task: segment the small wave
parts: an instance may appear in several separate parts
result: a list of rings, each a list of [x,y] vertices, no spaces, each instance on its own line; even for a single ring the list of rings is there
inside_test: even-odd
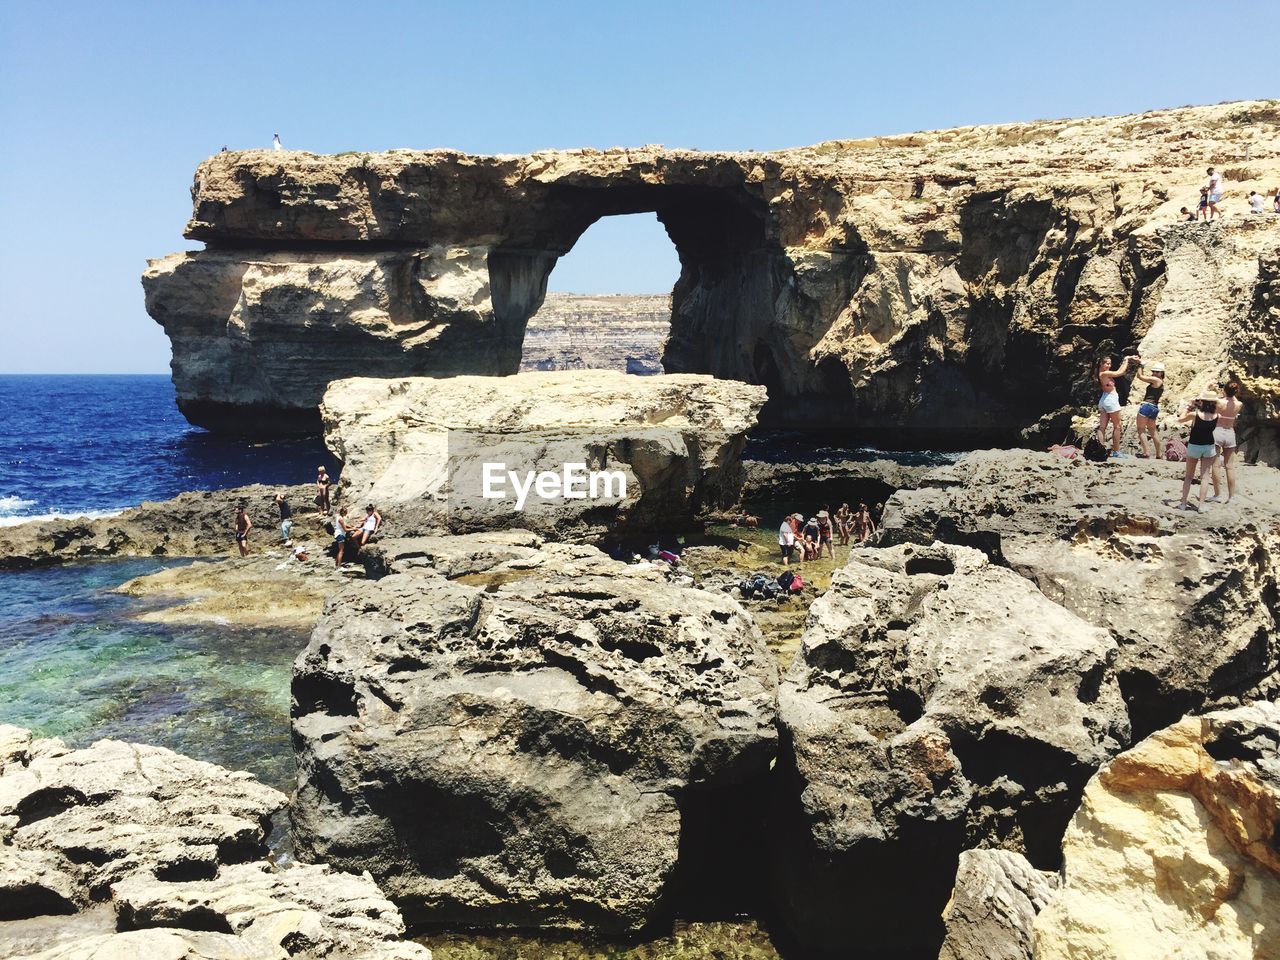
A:
[[[42,521],[57,519],[83,519],[92,520],[116,516],[122,513],[123,509],[113,510],[91,510],[63,513],[59,512],[28,515],[0,515],[0,527],[10,527],[29,522]],[[4,506],[6,500],[18,498],[0,498],[0,507]],[[18,501],[26,505],[32,505],[35,501]]]
[[[4,517],[21,511],[35,505],[36,501],[26,499],[16,496],[0,496],[0,517]]]

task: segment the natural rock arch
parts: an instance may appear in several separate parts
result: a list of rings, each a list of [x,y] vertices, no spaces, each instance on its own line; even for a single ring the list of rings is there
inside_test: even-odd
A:
[[[327,382],[347,376],[505,374],[517,370],[525,323],[543,297],[550,268],[593,221],[608,215],[652,211],[662,220],[681,258],[664,368],[764,383],[771,394],[761,422],[799,427],[856,429],[863,439],[883,444],[956,447],[1061,440],[1071,418],[1096,402],[1089,366],[1097,353],[1137,347],[1158,353],[1169,368],[1168,402],[1231,371],[1243,374],[1248,416],[1239,423],[1246,456],[1276,457],[1278,396],[1259,353],[1272,353],[1276,245],[1273,233],[1230,222],[1209,237],[1199,225],[1178,223],[1178,202],[1202,177],[1201,155],[1230,149],[1237,137],[1277,144],[1274,104],[1258,102],[1166,111],[1138,116],[971,128],[764,153],[708,153],[652,147],[479,157],[439,150],[327,156],[259,151],[219,154],[198,167],[187,235],[209,249],[153,261],[144,277],[148,310],[171,336],[179,404],[189,419],[213,428],[257,434],[317,429],[316,408]],[[1261,148],[1248,169],[1280,176],[1280,148]],[[1197,156],[1184,153],[1186,132],[1195,131]],[[1212,276],[1213,300],[1199,296]]]

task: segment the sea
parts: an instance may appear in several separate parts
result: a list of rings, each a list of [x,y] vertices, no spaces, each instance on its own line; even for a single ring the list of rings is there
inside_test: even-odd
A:
[[[79,746],[109,736],[166,746],[201,759],[249,770],[276,787],[287,788],[294,777],[288,727],[290,665],[307,637],[298,631],[156,624],[137,619],[148,605],[113,589],[131,579],[182,561],[159,558],[130,558],[0,574],[0,723],[16,724]],[[169,376],[4,376],[0,379],[0,526],[41,518],[110,515],[142,501],[166,499],[185,491],[259,483],[281,484],[311,481],[319,463],[336,468],[319,439],[260,442],[214,436],[187,423],[178,410]]]
[[[319,439],[258,441],[216,436],[189,424],[178,411],[173,385],[168,375],[0,375],[0,526],[41,518],[108,515],[147,500],[168,499],[184,491],[230,487],[254,483],[278,484],[311,482],[320,463],[335,468]]]

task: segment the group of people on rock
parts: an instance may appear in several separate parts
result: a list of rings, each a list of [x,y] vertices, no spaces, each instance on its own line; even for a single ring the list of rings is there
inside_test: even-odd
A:
[[[1179,509],[1196,510],[1206,502],[1230,502],[1236,492],[1235,456],[1237,447],[1235,426],[1243,405],[1239,398],[1240,384],[1233,379],[1219,385],[1217,393],[1207,392],[1192,400],[1185,401],[1178,417],[1178,424],[1191,425],[1190,434],[1185,444],[1176,443],[1177,455],[1169,459],[1185,459],[1186,467]],[[1140,458],[1161,458],[1161,451],[1157,429],[1157,419],[1165,385],[1165,366],[1154,362],[1148,369],[1139,355],[1126,356],[1118,368],[1113,368],[1110,357],[1100,358],[1095,375],[1101,392],[1098,404],[1099,418],[1096,435],[1099,444],[1105,448],[1110,427],[1110,458],[1119,458],[1122,434],[1121,407],[1116,382],[1134,366],[1134,379],[1146,384],[1136,419]],[[1189,505],[1189,494],[1198,472],[1200,483],[1198,506]],[[1222,499],[1219,466],[1225,475],[1226,497]],[[1211,480],[1215,495],[1206,499],[1207,487]]]
[[[878,528],[884,505],[878,502],[873,510],[865,503],[860,503],[855,511],[847,502],[843,504],[833,513],[827,504],[806,521],[802,513],[793,513],[784,518],[779,527],[778,540],[783,566],[789,566],[792,561],[802,562],[820,559],[824,554],[834,560],[834,542],[846,547],[853,541],[864,544]]]
[[[336,567],[341,567],[349,544],[364,547],[381,529],[383,518],[374,504],[366,505],[364,518],[358,521],[350,518],[348,506],[340,505],[335,508],[331,500],[332,481],[323,465],[317,468],[316,493],[313,499],[317,509],[316,519],[323,521],[332,513],[334,540],[333,552]],[[249,554],[249,535],[254,526],[249,516],[246,501],[238,504],[234,524],[236,542],[242,557]],[[294,524],[292,507],[283,493],[277,493],[274,498],[280,521],[279,529],[281,544],[292,547],[292,531]],[[300,550],[295,552],[295,556],[300,555]]]
[[[1222,217],[1222,212],[1218,207],[1224,195],[1221,174],[1217,172],[1213,166],[1207,169],[1208,182],[1200,188],[1200,198],[1195,212],[1184,206],[1180,209],[1180,213],[1187,222],[1202,220],[1209,222]],[[1250,192],[1248,199],[1250,214],[1264,214],[1268,212],[1266,197],[1255,190]],[[1276,188],[1273,192],[1271,207],[1271,213],[1280,213],[1280,188]]]

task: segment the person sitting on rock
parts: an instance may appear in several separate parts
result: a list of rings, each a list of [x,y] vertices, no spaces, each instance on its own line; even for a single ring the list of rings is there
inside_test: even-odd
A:
[[[1197,215],[1184,206],[1180,210],[1180,214],[1184,217],[1184,221],[1193,222],[1197,220]]]
[[[382,517],[373,504],[369,504],[366,508],[366,515],[360,529],[360,542],[361,546],[366,545],[371,538],[378,532],[382,523]]]
[[[1139,458],[1160,458],[1160,450],[1155,419],[1159,413],[1159,402],[1163,392],[1165,371],[1163,364],[1152,364],[1150,373],[1143,373],[1143,365],[1139,366],[1134,378],[1147,384],[1143,399],[1137,414],[1137,430],[1140,449]],[[1147,449],[1147,439],[1152,443],[1151,453]]]
[[[1265,214],[1265,198],[1255,190],[1250,192],[1249,199],[1249,207],[1252,214]]]

